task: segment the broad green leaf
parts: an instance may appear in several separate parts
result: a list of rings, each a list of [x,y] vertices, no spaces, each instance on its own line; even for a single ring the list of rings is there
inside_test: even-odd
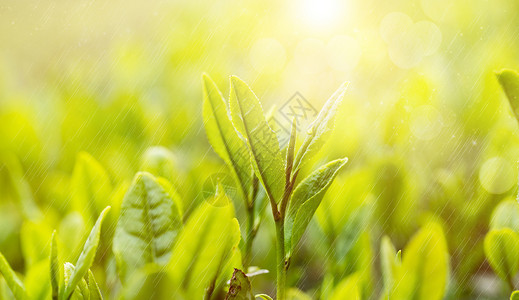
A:
[[[84,245],[83,251],[81,253],[76,263],[75,267],[70,276],[67,284],[64,291],[63,299],[69,299],[76,287],[83,278],[87,274],[88,270],[92,265],[94,261],[96,253],[100,238],[101,231],[101,227],[104,219],[106,215],[110,209],[110,205],[102,211]]]
[[[71,184],[72,194],[72,203],[73,207],[76,211],[81,212],[89,224],[93,223],[97,215],[108,205],[112,191],[112,183],[107,173],[100,163],[95,160],[92,156],[85,152],[80,152],[77,157],[76,163],[73,171]]]
[[[347,157],[330,162],[316,170],[301,182],[296,188],[291,198],[285,222],[285,250],[289,258],[295,247],[299,241],[311,220],[321,201],[328,188],[339,171],[347,162]]]
[[[264,187],[271,201],[279,202],[282,196],[285,184],[284,167],[284,161],[277,137],[275,133],[269,126],[265,118],[261,104],[257,97],[252,91],[243,81],[232,75],[231,82],[230,109],[233,123],[236,128],[246,139],[248,144],[255,173]]]
[[[24,280],[24,285],[29,296],[31,300],[48,300],[51,296],[51,287],[49,284],[50,279],[49,266],[49,260],[43,260],[39,262],[32,265],[26,272]]]
[[[361,292],[359,288],[360,284],[359,282],[359,278],[358,274],[354,273],[343,280],[338,284],[331,295],[330,300],[341,300],[346,299],[357,300],[361,300]],[[398,299],[404,299],[403,297]]]
[[[490,222],[490,228],[493,229],[509,228],[519,233],[519,203],[514,200],[505,200],[498,204],[498,206],[494,210]]]
[[[174,291],[188,295],[190,299],[202,299],[206,293],[215,287],[219,287],[226,281],[230,278],[234,267],[239,269],[240,265],[230,266],[227,262],[233,258],[235,252],[239,252],[238,245],[240,238],[240,231],[238,222],[234,217],[234,209],[228,197],[222,193],[223,189],[220,185],[216,196],[203,203],[193,212],[179,236],[174,248],[168,268],[169,273],[175,284],[180,290],[175,288]],[[239,264],[240,260],[238,258],[234,264]],[[226,272],[226,276],[219,276]]]
[[[229,289],[225,299],[228,300],[234,299],[237,300],[254,300],[254,297],[252,293],[252,287],[250,282],[248,278],[244,272],[240,270],[235,268],[231,279]]]
[[[519,291],[513,291],[513,292],[510,297],[510,300],[519,300]]]
[[[138,270],[130,276],[128,283],[124,286],[122,299],[129,300],[154,299],[185,299],[182,297],[173,297],[177,295],[178,287],[174,285],[167,271],[161,266],[154,264],[150,264]],[[186,300],[191,298],[185,298]]]
[[[490,231],[486,236],[484,242],[484,249],[487,259],[494,270],[505,282],[510,282],[512,280],[519,269],[519,234],[508,228],[504,228],[500,229],[495,229]]]
[[[25,221],[22,226],[20,237],[23,255],[26,265],[29,267],[43,260],[47,260],[49,253],[48,241],[52,233],[52,229],[44,222],[39,222]]]
[[[519,120],[519,74],[513,70],[508,70],[506,69],[496,73],[497,78],[503,89],[509,101],[509,103],[516,118]]]
[[[382,276],[385,290],[388,294],[390,292],[393,286],[394,278],[396,271],[396,269],[400,264],[398,260],[396,251],[389,237],[384,236],[381,243],[380,263],[381,263]]]
[[[91,270],[88,270],[88,275],[86,278],[87,283],[89,291],[90,299],[91,300],[101,300],[103,299],[102,294]]]
[[[214,82],[207,76],[207,75],[203,75],[204,94],[203,115],[207,138],[214,150],[224,161],[228,165],[239,184],[245,200],[249,199],[250,188],[252,177],[252,170],[250,164],[250,154],[246,144],[239,136],[234,127],[230,118],[226,103],[222,95]]]
[[[389,294],[389,299],[417,299],[440,300],[444,297],[448,280],[449,272],[449,266],[447,246],[443,232],[439,224],[433,223],[428,223],[411,240],[403,252],[401,267],[397,268],[395,273],[392,290]]]
[[[318,152],[322,147],[331,133],[334,127],[334,123],[335,115],[341,103],[349,83],[347,81],[329,98],[321,110],[315,121],[311,124],[306,137],[297,154],[294,165],[293,172],[296,172],[304,163]]]
[[[24,286],[22,282],[15,273],[10,266],[3,255],[0,252],[0,272],[4,278],[11,291],[16,299],[20,300],[25,299],[29,299]]]
[[[58,298],[59,287],[60,277],[61,279],[60,270],[60,266],[58,258],[58,253],[56,231],[54,231],[52,235],[51,241],[50,258],[50,274],[51,290],[52,290],[51,294],[53,300],[57,300]]]
[[[119,274],[123,282],[137,269],[151,263],[162,265],[167,264],[178,232],[182,226],[182,222],[178,207],[160,183],[150,174],[146,172],[138,172],[133,182],[125,196],[122,205],[119,219],[113,241],[113,251],[116,257]]]

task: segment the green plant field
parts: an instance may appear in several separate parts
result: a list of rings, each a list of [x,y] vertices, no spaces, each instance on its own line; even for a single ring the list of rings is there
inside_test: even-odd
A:
[[[0,2],[0,299],[195,299],[364,300],[519,299],[519,2],[511,0],[484,1],[370,0],[202,1],[9,1]]]

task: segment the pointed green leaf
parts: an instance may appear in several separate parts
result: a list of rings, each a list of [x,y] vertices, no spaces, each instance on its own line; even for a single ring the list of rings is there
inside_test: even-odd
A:
[[[72,201],[73,209],[83,214],[88,224],[92,224],[99,213],[108,205],[112,191],[112,183],[106,171],[96,159],[86,152],[82,152],[78,154],[72,177],[71,185],[72,193]]]
[[[93,274],[91,270],[88,271],[87,283],[91,300],[101,300],[103,299],[102,294],[97,283]]]
[[[222,193],[223,188],[219,188],[216,196],[203,203],[193,212],[179,236],[174,248],[168,268],[169,274],[177,286],[182,287],[182,293],[188,294],[190,299],[202,299],[207,292],[211,293],[214,288],[219,287],[230,278],[234,267],[241,267],[238,265],[230,266],[227,262],[239,251],[238,246],[240,239],[240,231],[238,222],[234,217],[234,209],[228,197]],[[227,276],[220,276],[223,272]],[[240,263],[239,259],[234,263]]]
[[[504,281],[508,283],[512,280],[519,269],[519,234],[508,228],[504,228],[500,229],[495,229],[490,231],[486,236],[484,242],[484,249],[487,259],[494,270]]]
[[[250,155],[246,143],[240,138],[231,121],[225,100],[214,82],[206,75],[203,76],[204,90],[204,100],[203,111],[204,123],[207,137],[214,150],[224,161],[228,165],[240,186],[244,198],[248,200],[252,176],[252,170],[250,164]]]
[[[80,279],[73,290],[72,294],[68,298],[64,298],[64,291],[59,293],[62,299],[81,300],[89,299],[89,293],[86,282],[85,278],[80,278]],[[69,284],[72,276],[75,271],[75,268],[73,264],[67,262],[64,265],[64,282],[63,286],[67,287]]]
[[[230,106],[233,124],[236,128],[246,139],[248,144],[255,173],[264,187],[271,201],[279,202],[282,196],[285,184],[284,171],[284,161],[277,137],[275,133],[269,126],[265,118],[261,104],[257,97],[247,85],[243,81],[233,75],[231,78],[231,85]]]
[[[386,293],[390,293],[393,286],[394,278],[396,270],[399,264],[397,254],[395,249],[389,237],[384,236],[381,243],[381,250],[380,257],[382,274],[384,286]]]
[[[506,69],[496,73],[497,78],[503,89],[509,101],[510,105],[515,117],[519,120],[519,74],[513,70],[508,70]]]
[[[136,270],[150,263],[164,265],[168,262],[175,239],[182,225],[181,217],[175,203],[170,197],[161,184],[150,174],[146,172],[138,172],[133,182],[125,196],[121,208],[120,217],[116,229],[113,241],[113,251],[116,258],[119,273],[123,282],[127,281],[128,277]]]
[[[77,261],[74,269],[71,274],[67,284],[64,291],[64,299],[69,299],[76,287],[86,274],[87,274],[88,270],[92,265],[94,261],[96,253],[100,238],[101,228],[104,219],[106,215],[110,209],[110,205],[102,211],[84,245],[83,251],[81,253]]]
[[[335,115],[341,103],[349,83],[350,82],[346,82],[329,98],[321,110],[319,114],[308,130],[307,135],[297,154],[294,165],[293,172],[296,172],[304,163],[318,152],[322,147],[331,133],[334,127],[334,123]]]
[[[59,287],[60,277],[60,267],[58,258],[57,239],[55,230],[52,235],[51,241],[50,260],[50,274],[52,293],[52,299],[57,300],[58,298]]]
[[[411,240],[403,252],[403,258],[401,266],[397,268],[395,273],[392,290],[389,294],[389,299],[420,299],[441,300],[445,296],[449,273],[449,265],[447,245],[443,232],[439,224],[433,223],[429,223],[422,228]]]
[[[291,198],[285,222],[285,250],[289,258],[295,247],[299,241],[311,220],[321,201],[328,188],[340,169],[347,163],[348,159],[344,158],[333,161],[319,168],[302,181],[295,190]]]
[[[4,278],[8,286],[15,297],[15,298],[19,300],[28,299],[28,297],[24,286],[22,282],[15,273],[10,266],[3,255],[0,252],[0,273]]]
[[[227,300],[235,299],[236,300],[254,300],[254,297],[252,293],[252,289],[251,284],[248,278],[244,272],[240,270],[235,268],[230,283],[229,289],[227,294],[225,298]]]

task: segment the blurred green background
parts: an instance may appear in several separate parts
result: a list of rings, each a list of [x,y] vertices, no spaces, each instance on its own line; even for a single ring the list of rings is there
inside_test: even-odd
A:
[[[212,186],[206,182],[214,174],[228,171],[209,146],[201,120],[202,102],[201,74],[206,71],[226,94],[229,90],[228,76],[234,74],[247,81],[267,108],[281,107],[298,91],[317,110],[343,81],[351,82],[337,120],[334,136],[312,165],[346,155],[351,160],[331,188],[291,267],[289,283],[307,291],[317,289],[328,265],[332,240],[360,214],[364,214],[355,230],[361,234],[344,254],[344,265],[334,266],[337,280],[360,269],[367,298],[376,296],[381,287],[378,252],[381,236],[388,235],[400,250],[423,223],[434,219],[444,226],[451,258],[451,274],[448,297],[455,299],[480,297],[499,300],[507,292],[485,262],[482,245],[494,206],[517,193],[518,126],[493,73],[503,67],[519,69],[519,2],[511,0],[479,1],[418,0],[382,1],[365,0],[239,1],[51,1],[5,0],[0,3],[0,250],[17,271],[23,272],[25,264],[21,251],[20,233],[27,221],[42,215],[49,229],[62,227],[80,231],[89,228],[70,204],[70,181],[78,153],[85,150],[105,167],[115,190],[122,190],[141,167],[145,151],[153,146],[164,146],[172,152],[171,180],[177,187],[189,214]],[[255,243],[254,265],[274,270],[274,238],[270,216]],[[274,272],[252,279],[257,291],[273,291]]]

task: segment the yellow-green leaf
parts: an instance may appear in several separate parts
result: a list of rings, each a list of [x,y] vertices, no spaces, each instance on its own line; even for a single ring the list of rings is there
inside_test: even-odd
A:
[[[92,265],[94,261],[96,253],[100,238],[101,228],[104,219],[106,215],[110,209],[110,205],[102,211],[84,245],[83,251],[81,253],[76,263],[74,270],[72,271],[67,284],[64,291],[63,299],[69,299],[76,287],[86,274],[87,274],[88,270]]]
[[[285,185],[284,166],[284,160],[276,134],[270,127],[263,113],[263,109],[259,100],[249,87],[243,81],[232,75],[231,82],[230,108],[233,123],[235,127],[243,136],[247,140],[255,173],[264,187],[271,201],[280,202]]]
[[[508,283],[512,280],[519,269],[519,234],[508,228],[504,228],[500,229],[495,229],[490,231],[486,236],[484,242],[484,249],[487,259],[494,270],[504,281]]]
[[[4,278],[8,286],[13,294],[17,300],[21,300],[28,299],[24,284],[22,282],[15,273],[10,266],[3,255],[0,252],[0,272]]]
[[[209,141],[215,152],[221,157],[231,170],[237,181],[238,182],[244,198],[248,200],[252,179],[252,170],[250,164],[250,154],[246,144],[239,136],[234,127],[230,118],[226,103],[216,84],[206,75],[203,76],[204,94],[203,115],[206,134]]]
[[[496,73],[497,78],[503,89],[509,101],[510,106],[517,120],[519,120],[519,75],[516,71],[512,70],[505,69]]]
[[[308,159],[315,155],[322,147],[334,128],[334,123],[335,115],[341,103],[349,83],[346,82],[329,98],[321,110],[319,114],[308,130],[307,135],[297,154],[294,165],[293,172],[297,171],[305,162]]]
[[[173,289],[178,293],[188,294],[190,299],[202,299],[212,289],[223,285],[218,280],[228,280],[232,272],[232,267],[241,268],[239,265],[231,266],[227,263],[238,249],[240,238],[239,224],[234,217],[234,209],[228,197],[222,193],[224,189],[220,187],[216,196],[203,203],[193,212],[179,236],[168,266],[168,271],[176,286],[181,287]],[[223,272],[229,272],[226,277],[218,276]]]
[[[343,280],[337,285],[332,294],[329,300],[341,300],[345,299],[352,300],[361,300],[361,292],[359,288],[360,286],[358,273],[354,273]],[[398,299],[404,299],[403,297]]]
[[[182,221],[177,206],[161,184],[150,174],[146,172],[139,172],[135,177],[133,182],[125,196],[122,204],[119,219],[113,241],[113,249],[117,262],[117,266],[121,279],[124,283],[132,273],[146,265],[152,263],[164,265],[168,262],[174,242],[182,225]]]
[[[296,188],[291,198],[285,222],[285,249],[287,257],[291,256],[292,252],[299,241],[311,220],[329,186],[333,181],[340,169],[347,163],[348,159],[344,158],[330,162],[316,170],[301,182]]]

